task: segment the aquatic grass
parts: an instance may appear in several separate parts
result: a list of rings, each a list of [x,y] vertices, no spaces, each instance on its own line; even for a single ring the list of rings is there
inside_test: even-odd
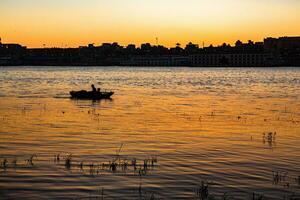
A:
[[[112,172],[116,172],[117,168],[118,163],[117,165],[117,163],[113,161],[112,163],[110,160],[109,164],[109,168]]]
[[[150,156],[147,158],[139,160],[135,157],[131,158],[123,157],[121,156],[122,144],[118,149],[113,157],[107,161],[101,162],[93,162],[95,161],[90,162],[86,160],[74,160],[73,154],[63,153],[54,154],[50,160],[54,163],[59,166],[63,165],[67,170],[75,169],[79,169],[83,173],[87,170],[90,175],[97,175],[101,174],[101,171],[118,172],[118,173],[131,171],[133,175],[145,175],[157,165],[158,160],[156,156]],[[37,159],[37,154],[33,154],[29,158],[22,160],[25,162],[19,161],[16,157],[11,159],[5,158],[0,161],[0,168],[5,169],[12,167],[16,168],[20,167],[29,166],[33,166],[37,163],[33,162]],[[63,160],[63,164],[59,163]]]
[[[194,189],[195,199],[202,200],[234,200],[235,198],[235,197],[231,195],[230,196],[228,192],[223,193],[223,195],[222,195],[217,198],[217,196],[209,191],[209,185],[213,185],[213,182],[201,181],[201,185],[195,188]]]
[[[291,182],[289,182],[294,180],[296,184],[300,185],[300,176],[295,178],[291,176],[288,175],[288,172],[282,172],[276,171],[272,171],[272,183],[275,185],[279,185],[279,184],[283,186],[285,188],[290,188]]]
[[[225,192],[222,197],[221,200],[226,200],[235,199],[231,196],[226,192]]]
[[[119,148],[119,149],[116,150],[116,155],[119,157],[120,154],[123,146],[124,144],[122,142]]]
[[[54,162],[55,162],[59,163],[60,161],[60,154],[55,154],[54,157]]]
[[[137,198],[133,198],[132,195],[130,199],[147,200],[159,200],[160,198],[156,197],[159,195],[154,192],[149,192],[141,190],[141,191],[138,190],[136,194],[137,196]],[[109,199],[104,191],[104,189],[103,187],[100,189],[98,189],[93,193],[87,196],[76,197],[75,199],[96,199],[98,200],[111,199],[110,197]],[[121,197],[123,197],[122,199],[125,197],[123,196]],[[127,197],[126,199],[128,199]]]
[[[102,186],[101,191],[101,199],[104,200],[104,188]]]
[[[207,200],[209,196],[208,183],[206,183],[203,181],[202,181],[200,186],[195,189],[195,194],[197,199],[202,200]]]
[[[14,158],[12,161],[12,163],[13,167],[17,167],[17,161],[18,163],[17,158]]]
[[[252,196],[252,200],[264,200],[265,199],[263,195],[255,193],[253,193]]]
[[[80,169],[83,170],[84,162],[82,160],[80,163]]]
[[[90,175],[93,175],[94,173],[94,163],[91,163],[89,166],[89,171]]]
[[[296,177],[298,178],[295,178],[297,184],[300,186],[300,176]]]
[[[140,170],[140,172],[138,173],[146,174],[148,170],[149,170],[155,167],[157,162],[157,157],[153,156],[150,156],[147,158],[139,161],[135,158],[128,159],[127,157],[122,157],[120,154],[123,145],[121,145],[116,151],[116,155],[115,155],[110,159],[106,162],[88,162],[87,160],[83,161],[77,161],[73,159],[73,155],[72,154],[68,154],[62,158],[64,158],[64,165],[66,169],[80,169],[80,171],[84,173],[87,168],[88,168],[88,173],[91,175],[97,175],[101,173],[101,171],[109,171],[113,173],[118,172],[127,172],[127,170],[131,170],[135,176],[136,172],[136,171]],[[55,154],[54,157],[54,163],[59,163],[57,161],[59,157],[60,154]]]
[[[134,170],[136,170],[136,166],[137,162],[136,158],[134,158],[131,160],[131,164],[134,168]]]
[[[282,172],[276,171],[272,171],[273,175],[273,183],[276,184],[280,183],[281,182],[286,180],[288,173],[289,172]]]
[[[202,116],[200,115],[198,119],[199,122],[202,122]]]
[[[263,136],[264,137],[262,137],[264,145],[266,142],[267,142],[270,148],[274,146],[273,145],[277,144],[276,143],[276,137],[277,133],[276,131],[274,132],[269,132],[265,133],[264,131]]]
[[[18,160],[17,156],[13,156],[12,158],[4,158],[0,163],[0,168],[5,169],[5,170],[9,168],[14,168],[31,167],[35,165],[34,160],[35,159],[37,159],[37,155],[35,153],[28,158],[23,160],[21,159]]]
[[[139,195],[140,199],[159,199],[158,194],[154,193],[146,192],[147,188],[146,189],[143,183],[144,178],[148,175],[148,171],[157,161],[157,156],[150,156],[144,159],[130,158],[132,159],[124,158],[120,156],[118,160],[114,163],[116,166],[114,173],[119,170],[123,171],[130,170],[130,169],[137,172],[137,177],[139,180],[138,187],[136,191],[136,195]],[[62,162],[60,166],[63,165],[68,169],[81,169],[82,171],[86,170],[89,171],[90,175],[95,176],[101,174],[101,170],[107,170],[112,171],[112,169],[109,169],[111,164],[112,164],[111,160],[108,162],[99,162],[77,161],[74,158],[72,154],[65,154],[67,155],[61,156],[64,160],[64,164]],[[228,194],[229,193],[224,193],[223,196],[215,196],[215,194],[211,193],[211,187],[212,183],[206,181],[202,181],[200,185],[194,189],[195,199],[202,200],[232,200],[236,197]],[[289,187],[290,181],[294,181],[295,183],[300,184],[300,176],[296,177],[289,176],[289,172],[276,171],[272,171],[273,175],[272,178],[277,184],[282,183],[284,187]],[[1,167],[7,168],[14,165],[14,161],[19,164],[15,166],[22,166],[24,159],[18,162],[16,157],[14,158],[6,158],[2,159],[1,163]],[[92,195],[88,197],[83,197],[79,199],[106,199],[106,194],[105,196],[103,187],[96,195]],[[254,193],[250,193],[248,199],[257,200],[266,200],[269,199],[262,194]],[[299,198],[295,193],[289,196],[285,196],[283,200],[298,200]],[[28,160],[34,162],[35,154],[32,154]],[[62,154],[57,154],[53,157],[57,158],[57,156]],[[49,156],[51,161],[53,156]],[[28,161],[24,162],[27,163]]]
[[[2,162],[1,160],[1,168],[3,168],[5,170],[7,168],[7,164],[8,162],[6,158],[5,159],[4,158]]]
[[[36,156],[38,155],[34,154],[29,157],[31,158],[24,160],[26,161],[28,165],[33,166],[34,165],[33,160],[33,159],[38,157]]]
[[[65,159],[65,168],[67,169],[71,169],[72,163],[72,154],[70,154],[66,156]]]

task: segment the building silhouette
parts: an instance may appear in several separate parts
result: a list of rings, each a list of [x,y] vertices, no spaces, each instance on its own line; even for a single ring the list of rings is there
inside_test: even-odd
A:
[[[183,49],[178,42],[175,47],[168,48],[161,45],[152,45],[149,43],[143,43],[138,48],[135,44],[130,44],[125,47],[121,46],[117,42],[111,43],[104,43],[98,46],[94,44],[90,44],[76,48],[27,48],[18,44],[4,44],[0,42],[0,66],[24,65],[67,66],[180,66],[203,67],[249,67],[272,66],[300,66],[300,37],[281,37],[279,38],[265,38],[263,42],[257,42],[249,41],[245,43],[239,40],[232,46],[226,43],[215,47],[211,45],[207,47],[200,48],[198,44],[188,43]]]

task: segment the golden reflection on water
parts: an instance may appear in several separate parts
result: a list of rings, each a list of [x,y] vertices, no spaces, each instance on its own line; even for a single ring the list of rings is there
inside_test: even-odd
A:
[[[40,165],[33,169],[8,169],[0,174],[0,184],[2,192],[7,198],[17,196],[22,194],[30,198],[47,188],[48,192],[44,193],[45,199],[63,197],[71,192],[73,196],[83,196],[96,190],[97,185],[104,185],[111,196],[117,196],[137,187],[138,179],[128,175],[115,176],[109,173],[98,177],[82,177],[78,171],[66,171],[57,169],[50,161],[56,153],[72,153],[78,160],[93,161],[110,158],[123,143],[121,154],[125,156],[141,158],[157,155],[160,166],[143,179],[143,187],[163,198],[190,198],[194,196],[193,188],[200,184],[201,180],[214,181],[213,192],[219,194],[228,191],[243,198],[257,191],[276,199],[279,194],[289,195],[293,192],[299,192],[299,184],[292,179],[300,176],[300,139],[300,119],[299,82],[291,84],[289,79],[278,84],[265,84],[263,80],[252,85],[238,86],[236,75],[247,76],[242,72],[231,72],[230,87],[220,86],[213,89],[218,92],[211,92],[211,88],[198,90],[188,84],[190,71],[184,72],[158,69],[149,72],[136,69],[124,75],[127,79],[118,79],[118,83],[114,82],[115,74],[123,74],[116,69],[111,77],[107,76],[107,87],[116,87],[116,93],[111,101],[92,101],[72,100],[68,98],[54,98],[45,94],[44,98],[13,95],[0,97],[0,135],[1,159],[16,157],[21,160],[33,154],[37,154]],[[31,93],[34,89],[38,97],[45,90],[52,94],[67,92],[73,86],[68,82],[58,81],[49,88],[42,78],[41,83],[35,81],[28,89]],[[284,183],[277,185],[272,184],[272,171],[282,171],[290,173],[289,187],[284,187]],[[138,74],[145,78],[160,76],[158,85],[139,85],[139,80],[132,84],[130,78],[135,79]],[[177,87],[168,86],[169,73],[179,76],[184,82]],[[276,140],[270,142],[263,138],[263,133],[276,132]],[[291,71],[287,70],[282,72],[271,71],[263,72],[280,78]],[[62,190],[55,189],[56,175],[62,182]],[[49,81],[52,72],[38,71],[33,72],[48,75],[44,78]],[[65,77],[73,76],[82,73],[70,70]],[[293,79],[299,80],[300,72],[295,70]],[[193,80],[204,79],[198,71]],[[5,85],[5,91],[13,83],[2,80]],[[110,73],[100,68],[99,76]],[[204,73],[220,73],[213,70]],[[68,178],[68,174],[74,174],[74,178]],[[64,75],[54,70],[59,77]],[[261,73],[254,70],[247,73]],[[21,70],[13,73],[26,73]],[[19,176],[25,173],[26,179]],[[92,74],[96,73],[92,67]]]

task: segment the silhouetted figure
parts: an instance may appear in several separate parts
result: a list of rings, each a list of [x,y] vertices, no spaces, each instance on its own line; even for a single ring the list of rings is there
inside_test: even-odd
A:
[[[71,98],[78,99],[90,99],[97,100],[104,99],[108,99],[115,93],[110,91],[108,92],[107,93],[105,89],[102,93],[101,90],[101,88],[97,88],[97,90],[93,83],[91,86],[92,87],[92,91],[80,90],[82,91],[70,91]]]
[[[96,89],[93,83],[91,86],[92,87],[92,91],[95,92],[96,92]]]

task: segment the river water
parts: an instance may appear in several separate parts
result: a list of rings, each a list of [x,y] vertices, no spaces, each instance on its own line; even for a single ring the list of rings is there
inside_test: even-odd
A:
[[[300,69],[296,68],[157,68],[127,67],[0,67],[0,199],[177,199],[199,199],[206,185],[211,198],[220,199],[225,196],[235,199],[253,199],[253,192],[258,199],[261,194],[267,199],[287,199],[293,196],[299,198],[300,188]],[[85,100],[70,100],[68,92],[72,90],[90,89],[92,83],[101,88],[115,91],[112,100],[93,101]],[[112,163],[117,163],[114,170]],[[134,159],[137,163],[134,168]]]

